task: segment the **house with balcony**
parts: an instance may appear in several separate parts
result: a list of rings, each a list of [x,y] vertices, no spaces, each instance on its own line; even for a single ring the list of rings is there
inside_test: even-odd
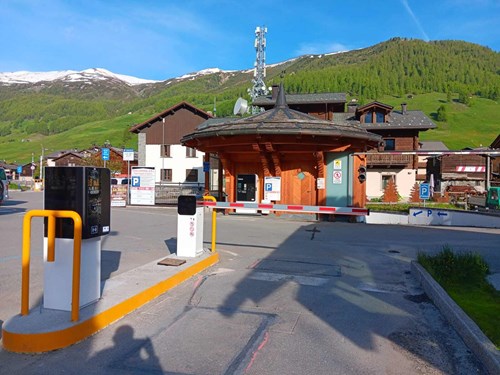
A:
[[[415,183],[426,181],[425,160],[420,160],[417,155],[404,154],[405,151],[416,151],[420,150],[419,132],[437,127],[421,110],[409,110],[407,104],[402,104],[400,110],[395,110],[393,106],[376,101],[360,106],[355,99],[348,103],[344,93],[320,93],[318,94],[286,94],[286,100],[290,108],[329,121],[354,125],[358,125],[370,132],[379,135],[383,138],[383,142],[378,149],[367,153],[367,164],[366,193],[368,198],[377,198],[382,196],[385,188],[391,179],[395,181],[399,194],[404,198],[408,198]],[[273,107],[276,101],[277,86],[273,86],[271,94],[267,96],[262,96],[255,99],[253,105],[259,106],[267,110]]]
[[[395,110],[392,106],[375,101],[355,108],[354,116],[367,131],[380,135],[383,139],[383,143],[378,150],[367,154],[367,196],[374,198],[382,196],[385,188],[390,180],[394,181],[400,195],[404,198],[409,197],[415,182],[422,182],[426,179],[423,175],[423,163],[417,155],[405,154],[406,151],[420,151],[419,133],[437,127],[423,112],[416,110],[408,110],[406,102],[402,104],[400,110]]]

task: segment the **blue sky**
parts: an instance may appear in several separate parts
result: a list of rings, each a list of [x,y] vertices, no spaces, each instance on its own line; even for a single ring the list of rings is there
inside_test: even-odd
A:
[[[267,39],[266,63],[271,64],[309,53],[319,54],[367,47],[394,37],[403,37],[427,40],[463,40],[487,46],[496,51],[500,51],[500,0],[362,0],[352,1],[322,0],[318,1],[286,0],[273,1],[195,0],[101,0],[0,0],[0,72],[21,71],[83,70],[89,68],[104,68],[116,73],[130,75],[146,79],[162,80],[205,69],[217,67],[226,70],[250,69],[255,59],[254,40],[254,27],[264,25],[268,28]]]

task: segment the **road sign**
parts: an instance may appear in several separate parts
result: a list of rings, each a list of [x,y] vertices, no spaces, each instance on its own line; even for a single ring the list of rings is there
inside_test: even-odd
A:
[[[210,162],[204,161],[203,164],[203,172],[209,172],[210,170]]]
[[[125,161],[134,161],[134,150],[132,149],[123,149],[123,153],[122,153],[124,162]],[[108,152],[108,158],[109,156],[109,150]]]
[[[333,184],[341,184],[342,182],[342,171],[338,170],[335,170],[333,173]]]
[[[428,183],[421,183],[419,187],[419,195],[420,199],[424,199],[425,200],[430,199],[430,187]]]
[[[102,148],[101,151],[102,156],[102,160],[110,160],[110,152],[109,148]]]
[[[18,166],[17,169],[17,173],[20,174],[22,173],[22,166]]]

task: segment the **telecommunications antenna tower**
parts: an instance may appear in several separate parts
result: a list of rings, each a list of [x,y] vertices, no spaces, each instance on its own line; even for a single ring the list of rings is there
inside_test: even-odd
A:
[[[267,32],[267,27],[256,27],[255,31],[256,39],[255,37],[256,60],[254,66],[254,78],[252,79],[253,87],[248,90],[249,94],[253,101],[259,96],[263,96],[268,94],[268,90],[265,84],[264,79],[266,77],[265,54],[266,40],[265,35]],[[261,112],[262,110],[260,107],[252,106],[252,114],[256,114]]]

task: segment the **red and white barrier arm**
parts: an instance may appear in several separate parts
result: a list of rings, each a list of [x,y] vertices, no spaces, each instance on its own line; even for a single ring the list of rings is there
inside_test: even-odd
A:
[[[369,209],[365,208],[347,207],[320,206],[298,205],[276,204],[260,203],[238,202],[223,202],[201,201],[197,203],[206,207],[221,209],[237,209],[241,208],[250,209],[275,211],[288,212],[313,213],[318,214],[328,214],[345,215],[364,216],[369,215]]]

